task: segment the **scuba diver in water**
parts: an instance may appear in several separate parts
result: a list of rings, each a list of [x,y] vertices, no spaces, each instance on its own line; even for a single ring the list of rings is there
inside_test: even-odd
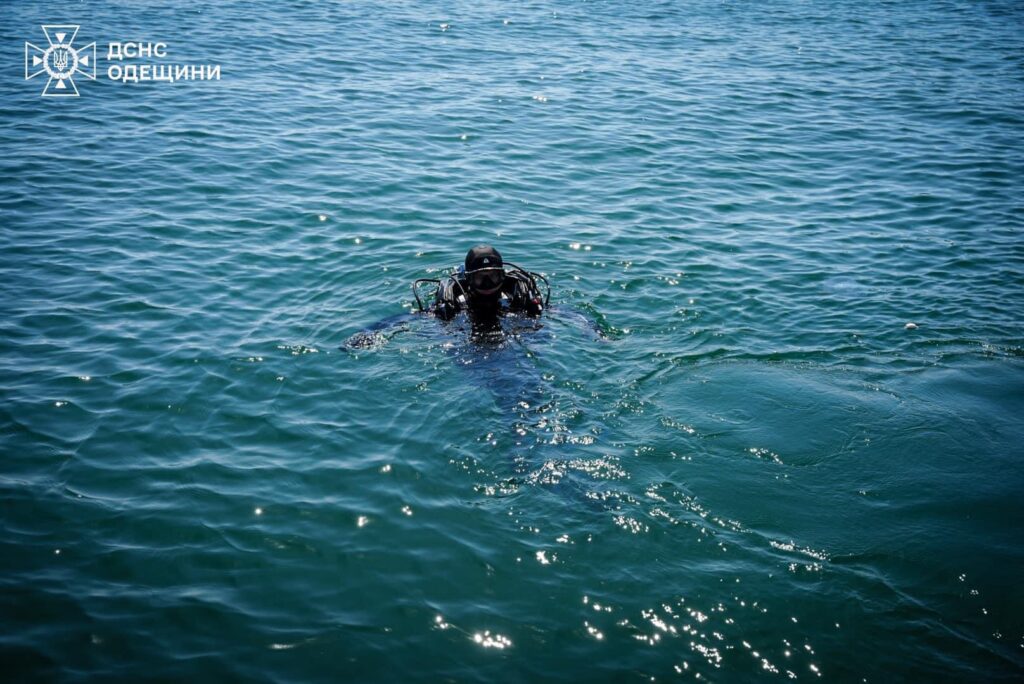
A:
[[[445,279],[420,278],[412,286],[419,313],[431,314],[444,321],[451,321],[462,312],[466,312],[475,340],[495,340],[503,335],[501,319],[508,314],[535,320],[547,309],[550,297],[550,287],[545,277],[504,261],[497,249],[488,245],[479,245],[469,250],[463,265]],[[377,348],[399,332],[406,329],[410,314],[402,314],[384,320],[352,336],[343,346],[350,349]],[[423,285],[434,285],[433,303],[425,305],[419,291]],[[545,293],[541,293],[538,281],[544,283]]]
[[[506,265],[498,251],[490,245],[479,245],[469,250],[463,266],[445,280],[423,279],[417,280],[413,285],[414,294],[421,312],[426,311],[417,291],[421,283],[437,283],[432,309],[434,314],[442,320],[450,320],[465,309],[476,324],[492,321],[505,312],[522,313],[535,317],[541,315],[547,305],[550,293],[543,297],[536,282],[539,278],[547,287],[547,281],[542,275],[529,272],[513,264]]]

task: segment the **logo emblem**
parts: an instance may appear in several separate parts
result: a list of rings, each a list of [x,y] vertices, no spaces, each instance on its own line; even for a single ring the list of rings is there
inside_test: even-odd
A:
[[[78,97],[79,93],[73,79],[74,75],[79,74],[91,80],[96,80],[96,42],[94,42],[76,50],[73,46],[79,25],[41,25],[48,44],[46,48],[42,48],[26,41],[25,46],[25,81],[44,73],[49,77],[41,95],[45,97]]]

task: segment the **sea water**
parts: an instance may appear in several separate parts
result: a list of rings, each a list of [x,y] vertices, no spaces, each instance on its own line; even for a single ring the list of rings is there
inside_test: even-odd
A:
[[[1024,330],[1024,10],[1018,2],[236,2],[2,3],[0,16],[0,662],[9,681],[782,681],[1018,681],[1024,674]],[[474,339],[465,326],[414,315],[367,347],[345,348],[351,334],[413,308],[412,279],[442,276],[480,242],[551,281],[551,305],[538,330],[515,328],[502,339]],[[97,79],[74,76],[79,98],[41,97],[48,77],[24,78],[25,42],[46,46],[41,24],[77,24],[76,47],[97,41]],[[112,65],[220,65],[220,78],[129,82],[109,78]],[[158,55],[111,60],[109,42],[163,43]]]

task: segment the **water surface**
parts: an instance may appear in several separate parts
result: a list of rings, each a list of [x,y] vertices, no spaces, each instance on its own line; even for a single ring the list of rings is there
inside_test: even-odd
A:
[[[0,252],[0,658],[13,680],[502,681],[761,681],[1016,681],[1024,674],[1023,491],[1024,396],[1023,11],[1016,2],[671,2],[386,3],[94,3],[52,7],[13,1],[0,6]],[[419,317],[376,349],[340,349],[352,333],[412,307],[411,280],[440,274],[481,241],[553,281],[553,307],[541,330],[477,345],[462,328]],[[172,63],[221,63],[222,80],[168,84],[81,82],[78,100],[40,99],[41,81],[22,81],[23,41],[41,42],[39,23],[81,23],[79,41],[165,40]]]

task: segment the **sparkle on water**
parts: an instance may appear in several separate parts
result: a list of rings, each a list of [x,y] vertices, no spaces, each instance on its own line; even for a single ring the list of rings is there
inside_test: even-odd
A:
[[[79,99],[46,98],[13,67],[0,76],[0,444],[3,673],[11,680],[468,681],[1018,681],[1024,674],[1024,541],[1024,453],[1024,149],[1024,8],[1019,2],[604,2],[348,3],[227,1],[214,3],[71,3],[59,20],[82,25],[76,41],[165,40],[171,63],[222,64],[222,81],[126,84],[82,79]],[[506,339],[472,338],[465,324],[414,318],[342,348],[353,332],[414,307],[409,282],[440,275],[477,242],[494,242],[508,260],[548,275],[554,304],[537,331],[513,320]],[[39,6],[0,2],[0,33],[10,67],[39,32]]]

